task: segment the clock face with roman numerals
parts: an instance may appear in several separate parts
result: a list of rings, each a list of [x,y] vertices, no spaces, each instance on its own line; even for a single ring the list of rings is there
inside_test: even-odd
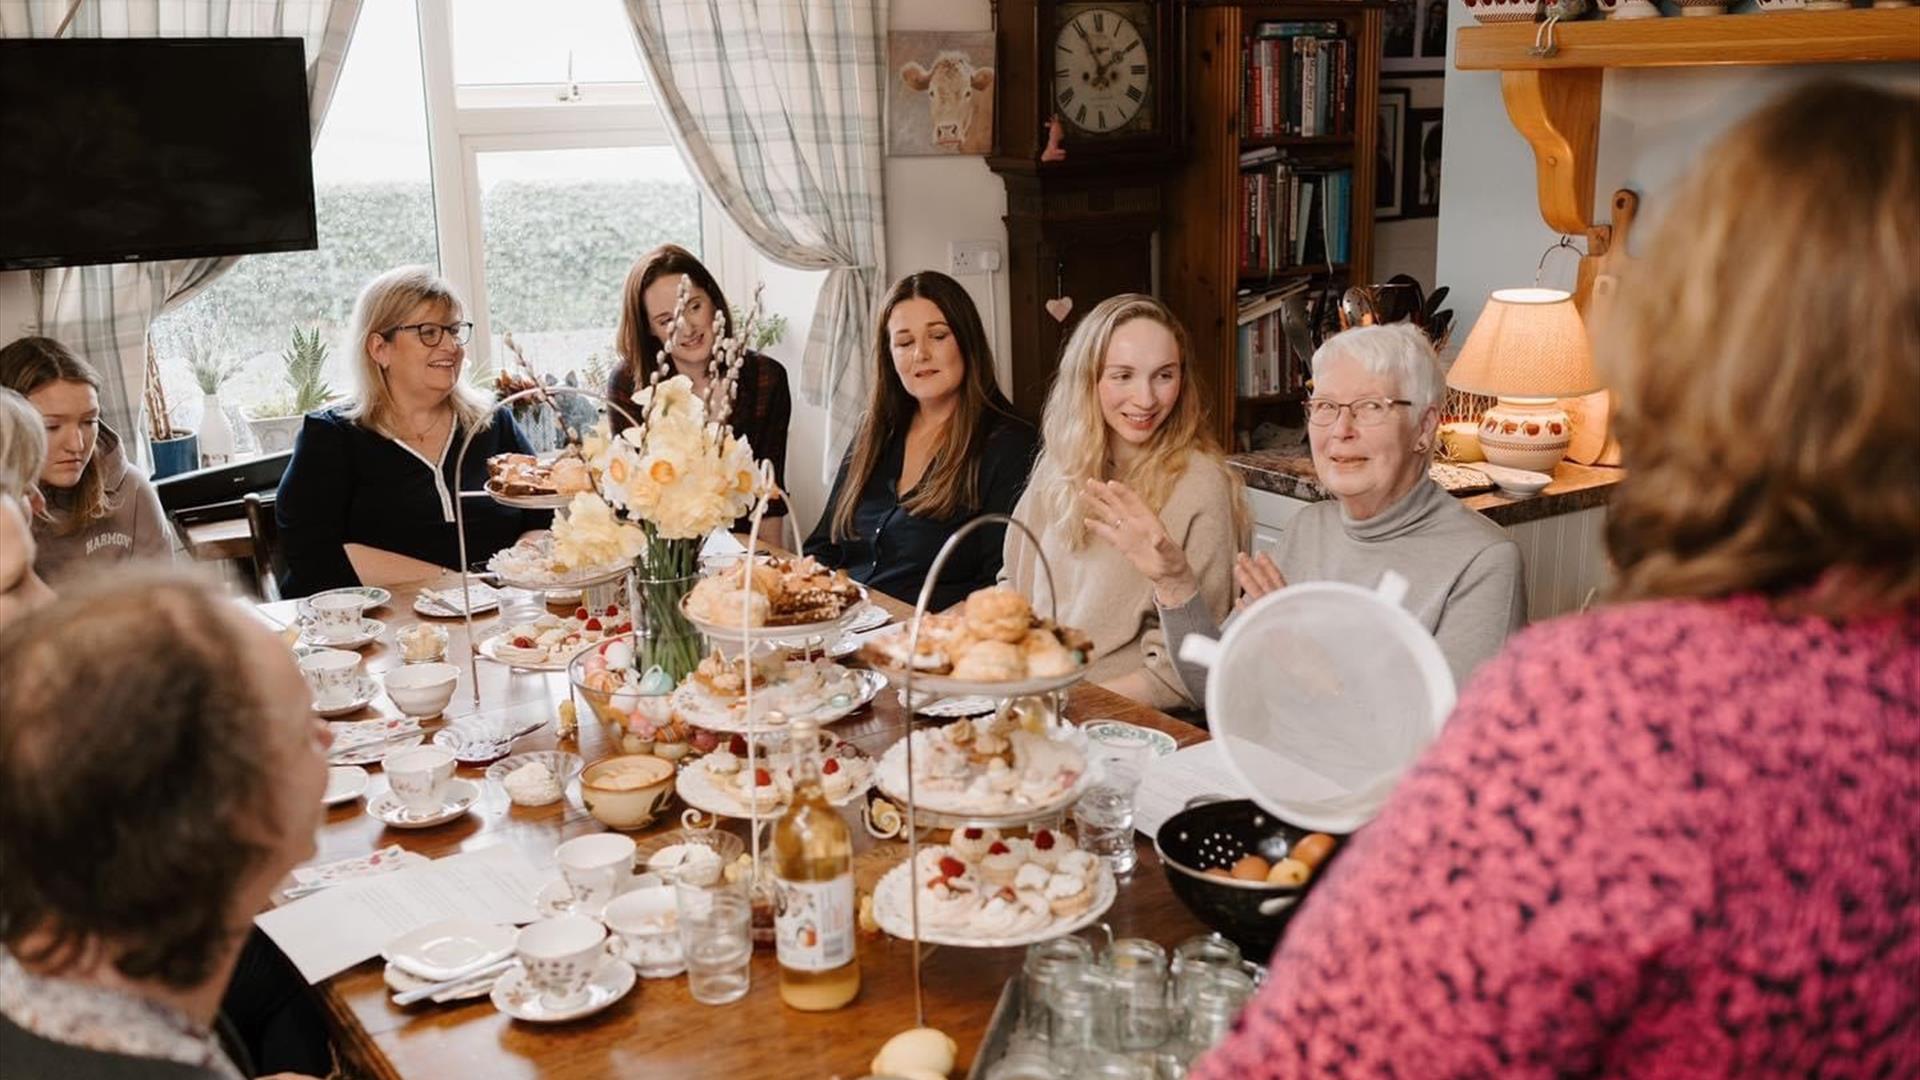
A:
[[[1151,118],[1141,110],[1150,103],[1152,90],[1151,52],[1136,22],[1110,7],[1092,6],[1074,12],[1059,28],[1052,53],[1054,107],[1064,121],[1080,132],[1098,135],[1117,133],[1141,116],[1143,121]]]

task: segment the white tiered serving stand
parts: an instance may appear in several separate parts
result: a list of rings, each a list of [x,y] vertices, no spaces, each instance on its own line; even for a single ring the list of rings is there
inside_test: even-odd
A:
[[[1004,710],[1013,699],[1051,695],[1051,719],[1064,718],[1064,691],[1083,678],[1084,668],[1064,677],[997,684],[915,674],[911,660],[905,669],[881,669],[901,684],[906,716],[906,814],[907,862],[884,875],[875,890],[876,918],[880,910],[879,891],[894,874],[904,874],[908,903],[916,1025],[925,1026],[924,996],[922,982],[922,945],[926,943],[979,948],[1014,947],[1055,937],[1093,923],[1113,901],[1116,887],[1109,872],[1102,865],[1093,905],[1069,924],[1051,924],[1044,932],[997,938],[943,935],[930,942],[921,930],[916,873],[923,815],[927,829],[977,827],[1018,828],[1062,816],[1072,802],[1001,815],[928,812],[918,809],[915,789],[913,743],[916,716],[914,683],[923,680],[934,701],[963,696],[990,697]],[[1049,616],[1057,620],[1057,597],[1049,561],[1032,531],[1010,515],[995,513],[974,518],[948,538],[937,555],[921,588],[908,632],[908,658],[917,656],[922,622],[947,561],[962,541],[975,530],[999,524],[1018,530],[1035,549],[1046,585]]]
[[[478,709],[480,702],[480,683],[477,673],[478,660],[485,658],[496,663],[505,662],[481,654],[473,625],[473,608],[470,585],[474,575],[470,566],[464,522],[464,504],[468,497],[487,497],[501,504],[523,509],[544,504],[545,500],[528,500],[502,495],[484,487],[479,491],[458,491],[455,501],[456,532],[461,574],[462,617],[465,623],[470,685],[474,707]],[[514,393],[500,400],[497,405],[509,406],[521,401],[540,399],[558,411],[552,400],[555,396],[573,396],[596,402],[625,418],[629,424],[639,424],[635,417],[616,401],[596,392],[565,386],[539,386]],[[624,567],[557,583],[536,583],[501,580],[499,585],[544,593],[590,587],[620,578],[630,571],[630,567]],[[458,486],[464,465],[464,460],[479,429],[470,427],[463,439],[455,463],[454,478]]]

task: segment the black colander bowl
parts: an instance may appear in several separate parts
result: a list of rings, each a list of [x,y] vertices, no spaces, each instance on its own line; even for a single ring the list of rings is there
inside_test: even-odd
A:
[[[1271,862],[1285,857],[1295,842],[1313,831],[1288,824],[1249,800],[1226,800],[1192,805],[1169,818],[1159,829],[1154,844],[1172,891],[1198,919],[1237,944],[1249,959],[1265,962],[1305,893],[1318,881],[1345,846],[1346,838],[1337,835],[1334,850],[1303,886],[1288,886],[1215,878],[1202,872],[1209,867],[1229,868],[1244,855],[1257,854]]]

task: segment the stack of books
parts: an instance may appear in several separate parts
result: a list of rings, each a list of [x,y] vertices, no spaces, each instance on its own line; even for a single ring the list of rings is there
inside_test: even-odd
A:
[[[1318,167],[1300,164],[1267,147],[1242,156],[1240,203],[1239,271],[1242,276],[1258,277],[1298,267],[1331,266],[1349,261],[1352,205],[1352,169],[1344,167]]]
[[[1250,138],[1351,136],[1352,132],[1354,48],[1341,23],[1333,21],[1284,21],[1259,23],[1244,44],[1242,135]]]
[[[1259,293],[1243,290],[1237,306],[1236,395],[1243,398],[1285,396],[1296,397],[1304,392],[1309,357],[1297,356],[1289,346],[1282,322],[1280,309],[1285,298],[1308,289],[1306,281],[1299,281],[1282,288]]]

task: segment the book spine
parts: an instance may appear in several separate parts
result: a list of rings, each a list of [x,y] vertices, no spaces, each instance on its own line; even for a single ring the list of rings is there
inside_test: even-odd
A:
[[[1300,130],[1302,135],[1310,137],[1320,134],[1318,122],[1320,88],[1319,73],[1320,40],[1316,38],[1304,38],[1302,93],[1300,113]]]

